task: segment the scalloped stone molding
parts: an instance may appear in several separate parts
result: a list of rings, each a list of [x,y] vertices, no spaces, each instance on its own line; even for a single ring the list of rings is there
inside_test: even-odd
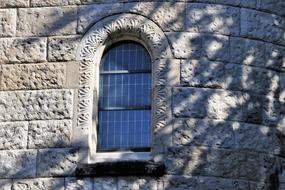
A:
[[[131,40],[138,41],[147,48],[151,56],[153,65],[152,68],[153,74],[152,78],[153,96],[152,106],[153,146],[155,146],[156,131],[166,125],[167,121],[167,92],[166,87],[168,82],[166,76],[168,71],[167,58],[173,58],[168,41],[164,33],[154,22],[142,16],[135,14],[130,14],[126,13],[110,16],[105,18],[96,23],[87,33],[82,40],[77,51],[77,59],[79,62],[79,88],[78,95],[77,118],[77,129],[81,130],[88,138],[88,142],[84,139],[80,139],[80,141],[85,141],[85,145],[89,148],[89,155],[94,156],[96,152],[96,146],[97,142],[96,133],[97,114],[98,92],[99,66],[104,49],[116,41],[125,40]],[[85,138],[83,134],[81,138]]]

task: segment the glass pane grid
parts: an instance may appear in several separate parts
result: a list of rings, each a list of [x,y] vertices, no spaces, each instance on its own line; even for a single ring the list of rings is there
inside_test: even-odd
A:
[[[104,151],[116,149],[122,150],[129,149],[150,147],[151,113],[150,107],[151,103],[150,96],[151,98],[151,65],[150,58],[147,51],[140,45],[136,43],[124,43],[113,46],[103,57],[101,65],[100,86],[99,111],[99,130],[98,128],[99,138],[98,149]]]

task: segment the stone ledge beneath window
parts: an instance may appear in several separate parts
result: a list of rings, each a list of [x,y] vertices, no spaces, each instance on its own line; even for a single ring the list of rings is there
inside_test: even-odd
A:
[[[82,164],[78,165],[75,172],[76,176],[80,176],[84,177],[89,176],[153,176],[158,177],[162,176],[167,173],[164,164],[151,161],[118,161],[116,162],[105,162],[90,164]]]

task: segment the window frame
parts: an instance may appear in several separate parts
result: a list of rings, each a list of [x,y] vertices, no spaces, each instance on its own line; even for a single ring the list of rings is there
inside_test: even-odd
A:
[[[175,72],[180,67],[179,62],[174,60],[167,38],[161,29],[152,21],[147,18],[140,15],[128,13],[123,13],[104,18],[93,25],[84,36],[78,47],[76,58],[79,64],[79,80],[77,98],[77,109],[75,113],[76,119],[73,129],[73,134],[72,141],[75,147],[79,147],[79,163],[94,163],[107,161],[130,160],[157,160],[161,159],[164,151],[171,143],[171,135],[172,125],[170,120],[171,116],[170,102],[171,92],[171,87],[179,83],[179,73]],[[121,41],[133,41],[143,45],[148,52],[151,58],[152,70],[152,90],[151,116],[152,120],[151,129],[151,152],[139,152],[140,155],[130,151],[122,152],[116,157],[111,158],[109,153],[97,153],[97,131],[96,127],[98,122],[98,106],[93,105],[98,105],[99,95],[99,76],[101,59],[104,51],[113,44]]]
[[[117,46],[125,44],[132,43],[138,45],[146,52],[149,59],[149,62],[142,64],[150,64],[150,68],[147,70],[122,70],[106,71],[102,71],[102,67],[105,62],[102,62],[102,58],[99,68],[99,80],[100,82],[100,77],[102,77],[102,75],[107,75],[112,74],[110,75],[123,74],[150,74],[151,82],[150,80],[150,85],[151,89],[153,89],[152,82],[152,70],[151,66],[152,66],[150,54],[148,50],[141,44],[135,41],[126,40],[122,40],[112,44],[107,49],[106,47],[101,58],[111,50]],[[99,112],[102,111],[107,111],[128,110],[148,110],[151,112],[152,108],[151,107],[151,102],[150,104],[149,106],[139,106],[113,107],[105,107],[105,108],[100,106],[101,91],[99,91],[99,101],[97,107],[98,105],[98,118],[100,121]],[[99,150],[99,142],[97,145],[98,154],[110,152],[114,153],[125,152],[130,152],[130,151],[135,153],[138,152],[149,152],[151,147],[150,143],[148,147],[128,147],[124,149],[122,148],[117,148],[103,149]],[[98,140],[100,137],[100,126],[99,121],[97,126],[98,136]],[[150,102],[152,99],[152,95],[150,94],[149,93],[150,97]],[[149,131],[150,139],[151,142],[151,131]],[[150,123],[152,118],[150,116]],[[98,88],[100,89],[100,84]],[[117,154],[112,154],[115,155]]]

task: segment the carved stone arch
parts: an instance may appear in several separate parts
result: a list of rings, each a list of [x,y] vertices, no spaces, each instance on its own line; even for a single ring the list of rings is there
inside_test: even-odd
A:
[[[81,147],[88,147],[89,153],[89,157],[94,158],[96,152],[97,136],[96,138],[97,112],[97,106],[98,101],[99,71],[99,67],[104,50],[113,43],[123,40],[131,40],[136,41],[144,45],[149,52],[152,59],[152,79],[153,83],[152,120],[152,125],[153,131],[166,125],[167,111],[166,104],[167,106],[167,91],[166,87],[168,83],[167,78],[168,66],[166,60],[173,58],[167,38],[161,29],[152,21],[141,15],[126,13],[106,17],[94,24],[84,36],[78,47],[76,58],[79,63],[79,84],[78,95],[77,118],[77,123],[75,133],[81,133],[81,138],[86,138],[74,141],[80,141]],[[153,140],[156,138],[153,136]]]

